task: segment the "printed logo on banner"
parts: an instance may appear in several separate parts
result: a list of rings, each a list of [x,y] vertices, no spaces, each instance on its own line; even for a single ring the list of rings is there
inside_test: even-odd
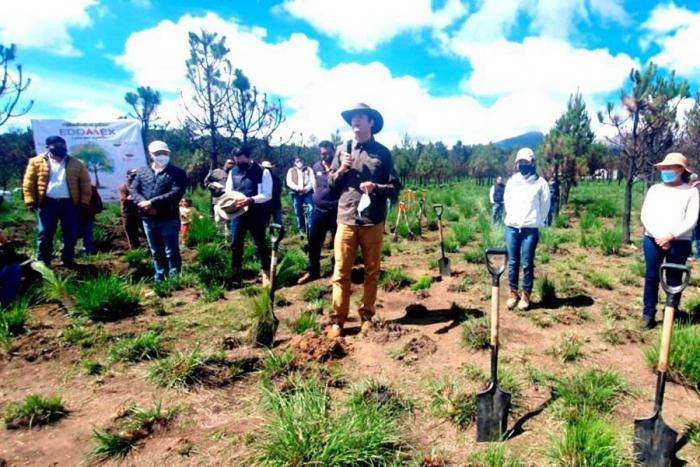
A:
[[[118,199],[117,192],[118,186],[124,182],[126,171],[144,166],[146,161],[141,134],[140,122],[133,120],[121,120],[114,122],[100,122],[94,123],[70,122],[63,120],[33,120],[31,121],[37,155],[46,152],[45,141],[48,136],[58,135],[65,139],[71,156],[83,161],[91,175],[92,182],[97,186],[102,199]]]

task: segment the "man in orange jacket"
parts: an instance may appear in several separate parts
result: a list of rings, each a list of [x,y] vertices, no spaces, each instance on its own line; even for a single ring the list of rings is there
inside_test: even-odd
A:
[[[68,155],[65,140],[59,136],[51,136],[46,139],[47,152],[30,159],[24,177],[22,186],[25,204],[31,212],[36,212],[38,218],[37,259],[49,266],[53,256],[53,239],[60,220],[63,238],[62,261],[66,266],[74,265],[75,249],[78,233],[78,224],[81,209],[89,206],[92,191],[90,176],[83,162]]]

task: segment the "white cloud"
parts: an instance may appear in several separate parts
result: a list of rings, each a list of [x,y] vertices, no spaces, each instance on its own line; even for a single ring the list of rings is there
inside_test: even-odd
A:
[[[433,10],[431,0],[356,0],[351,2],[344,0],[285,0],[283,4],[272,9],[280,15],[286,13],[306,21],[318,30],[332,37],[337,37],[344,49],[352,51],[368,51],[402,33],[423,28],[445,28],[467,13],[467,9],[460,0],[448,0],[441,10]]]
[[[520,44],[501,40],[471,48],[468,57],[475,71],[463,82],[465,94],[438,98],[430,96],[425,80],[410,76],[396,76],[383,64],[376,62],[368,64],[346,63],[324,69],[319,60],[318,43],[301,34],[293,34],[289,38],[270,41],[265,29],[244,27],[211,14],[201,17],[183,16],[175,23],[165,20],[153,28],[135,33],[128,39],[125,53],[116,61],[132,73],[135,85],[149,85],[166,93],[160,113],[164,121],[178,123],[180,102],[167,98],[176,93],[190,94],[190,86],[184,78],[188,31],[210,30],[226,36],[233,65],[242,69],[258,88],[282,99],[287,120],[275,136],[285,138],[292,133],[327,138],[339,128],[344,138],[349,136],[348,127],[339,115],[342,110],[362,101],[380,110],[386,119],[385,128],[378,139],[388,145],[398,144],[406,132],[416,141],[440,140],[448,144],[461,140],[466,143],[486,143],[532,130],[547,131],[565,109],[569,95],[579,89],[590,102],[591,115],[602,102],[594,101],[621,87],[628,72],[637,62],[624,54],[613,56],[606,50],[576,49],[564,41],[531,37]],[[494,102],[486,107],[473,96],[495,96]],[[168,45],[166,54],[163,43]]]
[[[72,28],[85,28],[91,26],[91,19],[87,12],[88,7],[97,6],[98,0],[66,0],[56,1],[34,0],[24,0],[11,3],[13,6],[4,6],[0,18],[0,43],[16,43],[19,47],[36,48],[41,48],[48,52],[64,56],[76,56],[82,54],[74,46],[68,30]]]
[[[700,11],[696,12],[691,11],[686,8],[679,8],[672,2],[657,6],[651,13],[646,22],[641,25],[642,29],[648,32],[639,42],[643,48],[654,42],[660,49],[660,52],[652,57],[651,61],[669,69],[673,69],[683,78],[695,78],[700,77],[700,48],[694,45],[700,43]]]
[[[148,9],[152,6],[150,0],[131,0],[131,4],[137,7],[142,8]]]
[[[552,39],[530,37],[519,43],[502,40],[483,45],[473,45],[467,52],[473,71],[469,77],[463,81],[462,86],[466,91],[481,95],[500,95],[521,92],[538,92],[557,97],[567,96],[578,89],[584,94],[605,94],[619,88],[632,67],[639,67],[638,62],[625,54],[612,55],[605,49],[592,50],[576,48],[563,41]]]

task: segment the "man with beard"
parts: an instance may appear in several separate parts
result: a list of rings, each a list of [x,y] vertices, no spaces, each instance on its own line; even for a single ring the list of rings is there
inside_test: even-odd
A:
[[[337,193],[328,186],[328,178],[335,153],[335,146],[329,141],[323,141],[318,144],[321,160],[314,164],[312,184],[313,188],[313,199],[314,207],[309,224],[309,261],[306,274],[299,279],[297,283],[302,285],[320,277],[320,256],[327,233],[331,232],[332,241],[335,236],[337,225],[338,199]]]

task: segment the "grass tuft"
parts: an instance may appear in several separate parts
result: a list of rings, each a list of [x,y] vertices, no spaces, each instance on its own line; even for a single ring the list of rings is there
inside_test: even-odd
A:
[[[468,394],[458,389],[458,385],[454,380],[445,377],[429,383],[429,389],[431,401],[431,408],[434,415],[438,417],[450,420],[463,430],[476,421],[476,393]]]
[[[125,362],[136,362],[147,359],[156,359],[162,357],[164,353],[160,345],[160,335],[154,331],[148,331],[140,335],[121,338],[108,350],[109,359],[114,362],[118,361]]]
[[[37,394],[27,396],[23,401],[9,404],[3,415],[5,425],[7,429],[30,429],[34,427],[53,423],[66,416],[67,412],[64,407],[61,396],[53,397],[45,397]]]
[[[669,354],[668,373],[673,380],[680,382],[696,389],[700,389],[700,325],[688,323],[680,322],[674,326],[673,333],[673,339]],[[654,368],[657,366],[660,346],[660,337],[656,339],[653,345],[644,352],[645,359],[650,368]]]
[[[488,349],[490,345],[490,330],[488,318],[484,317],[482,318],[472,319],[465,322],[461,325],[462,330],[461,341],[462,346],[469,348],[476,351],[481,350]]]
[[[560,359],[564,363],[576,361],[583,356],[582,350],[582,341],[575,333],[567,333],[558,343],[547,349],[546,353]]]
[[[139,290],[133,286],[129,285],[125,279],[113,274],[101,274],[70,287],[71,293],[75,300],[80,315],[96,321],[114,321],[133,315],[139,308]]]
[[[417,280],[410,288],[412,291],[417,292],[427,290],[431,287],[433,280],[431,276],[423,276]]]

